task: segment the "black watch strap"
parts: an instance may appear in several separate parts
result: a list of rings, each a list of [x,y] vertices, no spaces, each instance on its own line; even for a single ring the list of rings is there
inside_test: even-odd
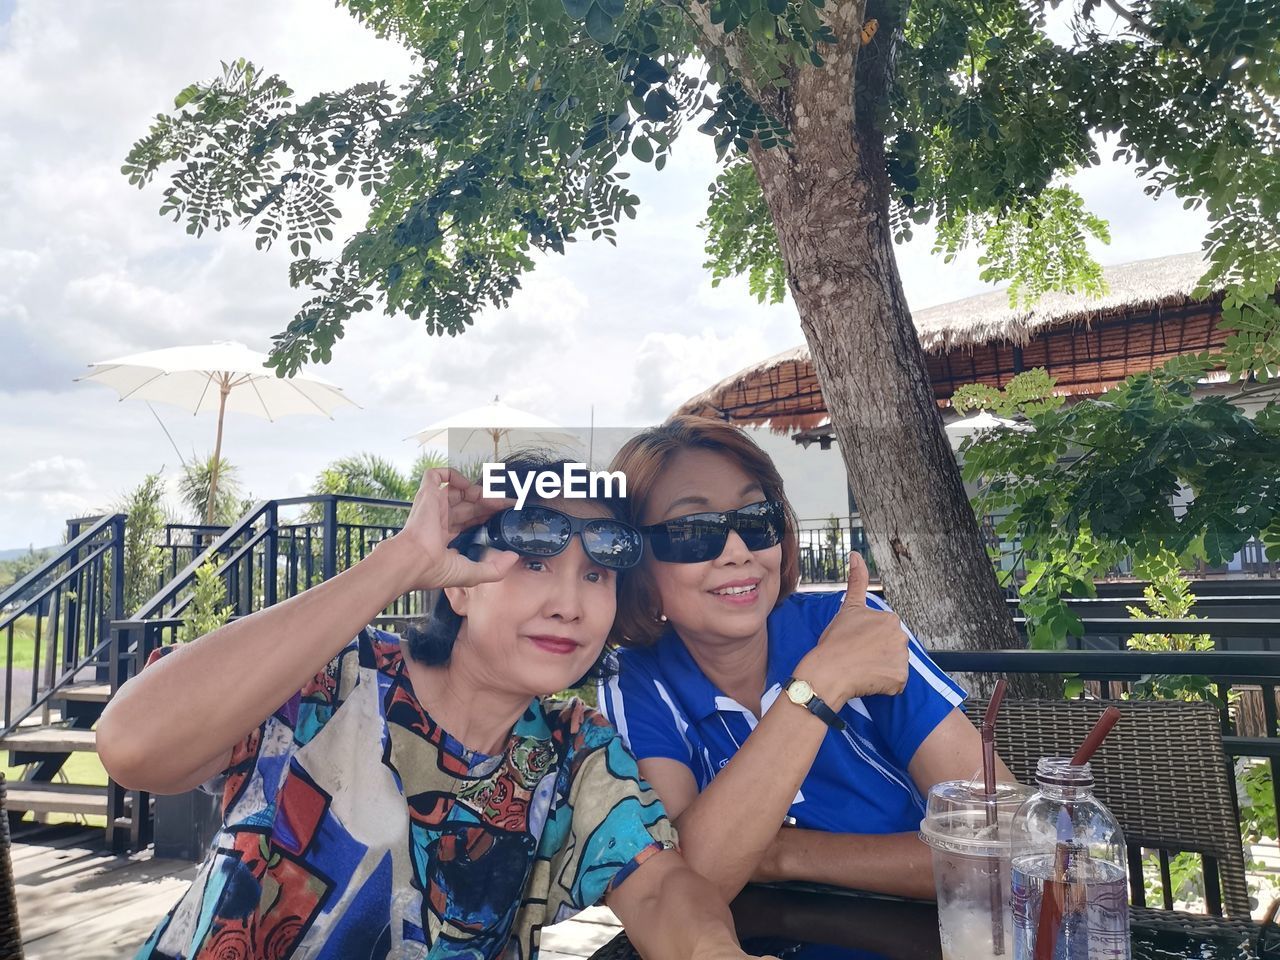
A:
[[[841,731],[845,730],[846,724],[816,693],[812,693],[809,699],[803,705],[814,715],[823,721],[834,730]],[[786,680],[782,686],[784,697],[788,687],[797,678],[791,677]]]

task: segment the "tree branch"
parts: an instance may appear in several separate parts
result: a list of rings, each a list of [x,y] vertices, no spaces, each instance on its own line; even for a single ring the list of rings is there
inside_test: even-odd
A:
[[[1102,0],[1106,5],[1120,18],[1130,25],[1136,32],[1150,40],[1157,40],[1156,31],[1143,20],[1122,6],[1115,0]]]

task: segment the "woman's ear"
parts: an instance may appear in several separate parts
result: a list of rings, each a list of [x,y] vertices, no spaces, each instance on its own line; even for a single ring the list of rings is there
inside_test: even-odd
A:
[[[467,605],[469,598],[469,589],[465,587],[453,587],[444,587],[444,592],[454,612],[460,616],[467,616]]]

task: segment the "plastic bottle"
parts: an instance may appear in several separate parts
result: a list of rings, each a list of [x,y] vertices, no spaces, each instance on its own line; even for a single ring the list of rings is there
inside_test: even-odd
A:
[[[1038,791],[1017,810],[1011,826],[1015,960],[1130,960],[1126,848],[1120,826],[1108,809],[1094,796],[1092,771],[1088,762],[1074,767],[1068,758],[1041,758],[1036,775]]]

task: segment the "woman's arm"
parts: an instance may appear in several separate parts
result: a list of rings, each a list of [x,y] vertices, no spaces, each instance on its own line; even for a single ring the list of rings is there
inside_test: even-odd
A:
[[[915,832],[881,835],[834,834],[788,827],[779,831],[752,879],[759,881],[803,880],[851,887],[894,895],[932,899],[935,893],[930,851]],[[970,778],[981,768],[981,741],[977,730],[957,708],[944,718],[921,744],[907,769],[923,797],[937,782]],[[1016,779],[997,757],[997,780],[1008,781]]]
[[[775,839],[752,879],[758,882],[803,881],[835,885],[891,895],[933,900],[935,891],[930,850],[914,832],[893,834],[839,834],[796,828],[783,828],[776,834]]]
[[[737,960],[746,956],[738,943],[729,909],[709,882],[689,868],[676,852],[660,852],[646,860],[607,897],[607,904],[616,913],[641,956],[649,960]]]
[[[501,552],[476,564],[446,547],[452,534],[510,502],[480,499],[479,489],[451,470],[427,472],[404,529],[346,572],[284,602],[232,622],[161,659],[123,685],[97,723],[97,743],[102,762],[114,780],[129,788],[169,794],[189,789],[225,768],[231,749],[291,697],[392,601],[410,590],[500,579],[518,556]]]
[[[658,793],[681,838],[681,850],[690,867],[713,882],[725,901],[731,900],[752,877],[762,857],[769,850],[828,729],[824,721],[788,701],[768,711],[737,753],[700,794],[692,772],[683,763],[663,757],[638,761],[640,773]]]

